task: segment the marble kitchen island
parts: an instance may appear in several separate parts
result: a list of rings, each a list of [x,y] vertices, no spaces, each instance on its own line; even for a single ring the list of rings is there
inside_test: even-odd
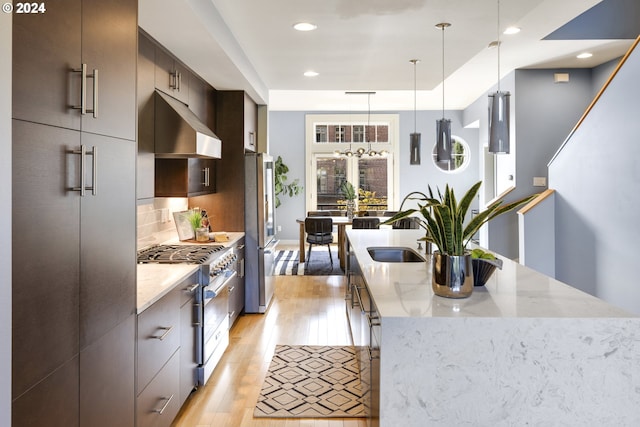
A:
[[[421,230],[349,230],[349,271],[352,275],[347,293],[347,306],[355,344],[359,349],[365,396],[373,413],[372,424],[386,427],[403,426],[636,426],[640,423],[640,319],[603,301],[507,259],[502,270],[497,270],[484,287],[477,287],[468,299],[450,299],[434,296],[431,286],[431,262],[403,263],[376,262],[366,248],[394,246],[416,249]],[[353,292],[358,285],[369,291],[361,297],[364,311],[354,301]],[[426,257],[424,250],[416,251]]]

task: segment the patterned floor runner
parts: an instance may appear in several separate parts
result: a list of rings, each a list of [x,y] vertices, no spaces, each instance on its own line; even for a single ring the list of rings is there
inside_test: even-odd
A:
[[[344,346],[301,346],[277,345],[259,397],[254,412],[254,417],[290,418],[361,417],[365,416],[361,393],[361,387],[354,347]]]
[[[312,252],[312,257],[311,262],[303,263],[299,263],[299,252],[296,250],[278,250],[275,254],[275,275],[344,275],[344,271],[340,268],[337,250],[332,250],[333,266],[332,264],[326,246],[313,247]]]

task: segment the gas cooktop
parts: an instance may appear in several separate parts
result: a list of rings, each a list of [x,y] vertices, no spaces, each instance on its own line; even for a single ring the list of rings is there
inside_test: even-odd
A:
[[[137,263],[181,263],[204,264],[210,259],[213,253],[221,251],[226,248],[221,245],[158,245],[138,252],[137,259]]]

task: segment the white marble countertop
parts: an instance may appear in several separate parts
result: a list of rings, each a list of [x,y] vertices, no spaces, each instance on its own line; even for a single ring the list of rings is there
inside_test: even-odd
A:
[[[178,284],[192,273],[198,270],[199,265],[193,264],[137,264],[137,297],[136,306],[138,315],[169,292]],[[229,242],[211,242],[205,243],[183,242],[178,240],[177,235],[174,237],[162,242],[162,244],[188,244],[221,245],[228,247],[237,243],[240,239],[244,237],[245,233],[241,232],[228,232]]]
[[[191,274],[199,269],[199,265],[195,264],[137,264],[137,314],[139,314],[172,290],[175,286]]]
[[[450,299],[434,295],[431,285],[431,260],[424,250],[417,250],[417,241],[423,234],[423,230],[348,230],[347,235],[379,313],[383,318],[400,317],[459,317],[476,318],[480,317],[525,318],[583,318],[606,317],[635,317],[628,313],[599,299],[503,257],[503,269],[495,271],[484,287],[475,287],[472,296],[462,299]],[[397,246],[411,248],[426,258],[427,262],[390,263],[373,261],[366,248],[376,246]]]

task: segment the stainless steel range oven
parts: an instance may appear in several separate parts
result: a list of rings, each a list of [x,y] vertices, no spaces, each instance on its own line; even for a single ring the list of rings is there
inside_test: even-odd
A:
[[[197,385],[202,385],[206,383],[229,343],[228,328],[229,330],[228,284],[237,274],[235,269],[237,257],[232,248],[225,247],[221,245],[194,245],[180,244],[176,245],[159,245],[138,252],[138,263],[185,263],[200,264],[199,290],[195,293],[194,317],[193,322],[196,329],[196,337],[195,360],[198,365],[197,372]]]

